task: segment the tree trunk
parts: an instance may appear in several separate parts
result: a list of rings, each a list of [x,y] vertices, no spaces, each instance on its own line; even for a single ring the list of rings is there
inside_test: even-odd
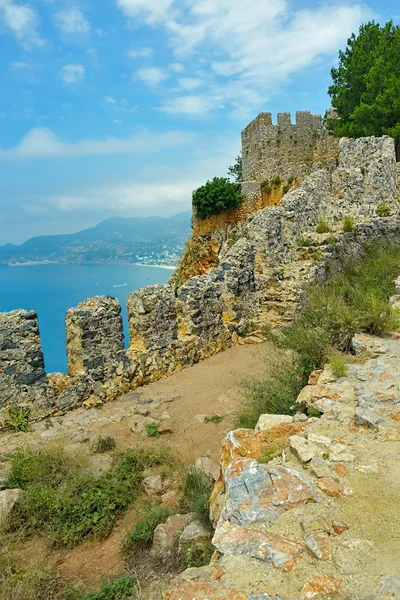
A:
[[[399,162],[400,162],[400,140],[396,140],[395,142],[396,154],[396,161]]]

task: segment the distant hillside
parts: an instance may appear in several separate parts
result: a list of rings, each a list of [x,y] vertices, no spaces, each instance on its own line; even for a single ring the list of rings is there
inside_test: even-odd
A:
[[[102,261],[113,262],[119,261],[142,262],[146,264],[175,264],[180,256],[185,240],[191,235],[191,212],[187,211],[168,218],[157,217],[139,218],[131,218],[115,217],[104,220],[94,227],[72,234],[40,236],[32,238],[18,246],[7,244],[0,247],[0,264],[9,264],[50,261],[55,262],[91,262]]]

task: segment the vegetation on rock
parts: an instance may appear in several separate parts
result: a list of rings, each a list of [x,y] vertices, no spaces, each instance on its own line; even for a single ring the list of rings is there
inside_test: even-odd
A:
[[[312,371],[322,368],[326,363],[330,362],[335,375],[339,377],[345,376],[347,371],[345,358],[339,353],[350,351],[351,341],[356,332],[364,332],[376,335],[383,335],[399,325],[399,318],[389,303],[400,262],[400,246],[373,242],[366,247],[364,257],[360,260],[348,262],[341,273],[326,283],[306,289],[306,301],[302,310],[292,324],[285,328],[275,340],[277,346],[295,352],[284,360],[278,354],[267,375],[263,377],[250,379],[244,386],[245,402],[238,416],[238,427],[254,428],[260,415],[264,413],[293,414],[297,397]]]
[[[193,204],[200,219],[204,219],[228,209],[236,208],[242,203],[243,199],[242,193],[240,188],[237,184],[233,183],[226,178],[214,177],[211,181],[207,181],[206,184],[197,189],[193,195]]]
[[[339,120],[333,124],[336,136],[358,137],[387,134],[395,138],[398,161],[400,157],[400,75],[398,66],[400,62],[400,27],[391,21],[382,27],[378,23],[370,22],[361,26],[358,35],[352,34],[345,50],[339,52],[339,66],[330,70],[333,82],[328,91],[332,101],[332,105],[337,111]]]

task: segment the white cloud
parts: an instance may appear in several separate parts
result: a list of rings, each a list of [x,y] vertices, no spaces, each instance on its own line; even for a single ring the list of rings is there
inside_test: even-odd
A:
[[[147,58],[151,57],[153,53],[153,49],[149,47],[141,47],[143,48],[132,49],[127,52],[127,55],[131,58],[135,59],[140,58]]]
[[[204,81],[200,78],[191,77],[187,78],[180,78],[178,79],[178,83],[181,89],[183,90],[187,90],[188,91],[193,90],[203,85]]]
[[[170,70],[171,70],[176,73],[181,73],[185,70],[185,66],[181,63],[177,62],[175,63],[171,63],[169,66]]]
[[[217,108],[223,108],[223,104],[217,105],[213,99],[207,96],[197,95],[189,95],[187,96],[182,96],[172,99],[167,99],[160,108],[161,111],[172,114],[179,114],[197,116],[204,115]]]
[[[63,33],[70,34],[76,34],[87,33],[90,29],[90,25],[84,15],[78,7],[73,7],[61,11],[55,14],[54,18],[56,25]]]
[[[173,4],[173,0],[116,0],[117,6],[122,10],[126,17],[131,19],[135,19],[138,17],[143,17],[147,23],[152,24],[156,22],[161,21],[165,18],[167,18],[169,10]]]
[[[18,61],[14,61],[10,63],[10,68],[11,68],[15,70],[25,69],[28,68],[28,64],[26,62]]]
[[[149,85],[156,85],[164,81],[170,77],[169,73],[165,69],[153,67],[154,68],[144,68],[137,71],[136,74],[139,79]]]
[[[118,100],[111,96],[104,96],[102,99],[103,104],[112,108],[113,110],[126,113],[130,112],[134,112],[138,109],[136,105],[129,105],[129,104],[126,98],[121,98],[123,99]]]
[[[37,31],[39,24],[39,17],[37,11],[31,7],[23,4],[18,3],[13,0],[0,0],[0,13],[3,17],[5,23],[15,36],[21,45],[26,50],[31,50],[36,47],[40,47],[45,44],[45,40],[41,38]]]
[[[179,73],[184,68],[192,73],[202,69],[206,74],[206,84],[200,95],[173,98],[177,88],[171,88],[160,109],[174,112],[180,107],[187,114],[194,114],[197,106],[200,114],[204,111],[223,106],[232,113],[249,112],[253,113],[263,105],[271,94],[275,94],[294,76],[322,60],[331,62],[352,31],[357,31],[361,22],[373,17],[371,10],[361,2],[348,4],[346,0],[326,2],[322,0],[312,9],[297,8],[287,0],[252,0],[250,10],[244,9],[242,0],[174,0],[167,2],[140,0],[116,0],[117,4],[128,18],[144,21],[162,29],[168,37],[168,42],[178,61],[169,66],[170,70]],[[180,88],[187,91],[197,88],[184,87],[187,78],[181,78],[185,81]]]
[[[40,127],[35,127],[28,132],[18,145],[10,149],[0,149],[0,159],[48,158],[67,157],[77,157],[95,155],[107,155],[129,153],[151,153],[166,148],[174,147],[193,142],[195,138],[194,134],[175,131],[163,133],[153,133],[143,130],[127,138],[119,138],[113,137],[97,140],[89,139],[72,142],[62,141],[51,129]]]
[[[79,64],[69,64],[62,67],[61,72],[61,76],[62,80],[66,83],[74,83],[78,81],[83,80],[85,76],[85,69],[83,65]]]

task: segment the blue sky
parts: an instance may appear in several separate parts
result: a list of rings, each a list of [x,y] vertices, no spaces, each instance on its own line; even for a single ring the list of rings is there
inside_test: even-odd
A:
[[[329,71],[350,34],[371,17],[383,23],[392,18],[398,23],[400,10],[394,0],[370,0],[365,3],[342,0],[328,2],[295,0],[176,0],[0,0],[0,243],[19,243],[34,235],[72,232],[92,225],[109,216],[171,215],[191,207],[191,191],[213,175],[223,176],[240,149],[240,131],[261,111],[301,111],[324,112],[330,104],[326,92],[330,80]]]

